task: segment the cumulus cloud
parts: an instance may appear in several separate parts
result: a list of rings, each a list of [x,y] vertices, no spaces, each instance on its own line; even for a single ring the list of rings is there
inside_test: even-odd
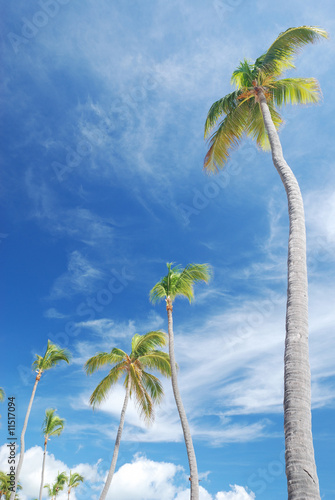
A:
[[[106,499],[131,500],[189,500],[188,478],[182,466],[169,462],[156,462],[139,453],[134,455],[132,462],[124,464],[115,472],[111,486]],[[74,489],[71,494],[71,500],[78,498],[94,500],[98,498],[105,481],[110,464],[99,459],[95,464],[82,463],[70,468],[73,472],[77,472],[84,476],[85,482],[77,488],[77,495]],[[43,449],[37,445],[26,451],[20,479],[23,489],[19,496],[23,500],[30,500],[38,496],[40,484]],[[229,492],[219,492],[213,497],[204,487],[200,486],[200,500],[254,500],[255,496],[252,492],[248,493],[243,486],[234,485]],[[69,474],[70,469],[63,461],[56,459],[54,455],[48,453],[46,458],[45,475],[45,483],[52,483],[59,472],[64,471]],[[4,444],[0,449],[0,469],[6,472],[8,465],[8,448]],[[67,500],[67,494],[65,490],[58,495],[58,500]],[[46,489],[43,493],[43,498],[47,498]]]

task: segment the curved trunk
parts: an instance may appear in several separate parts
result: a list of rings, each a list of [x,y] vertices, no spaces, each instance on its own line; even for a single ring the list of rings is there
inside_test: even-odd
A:
[[[69,489],[68,492],[68,500],[70,500],[70,493],[71,489]]]
[[[190,471],[190,500],[199,500],[199,486],[197,465],[195,453],[193,445],[192,438],[186,414],[179,391],[177,380],[177,373],[174,349],[173,321],[172,312],[172,305],[168,298],[167,301],[168,328],[169,340],[169,352],[171,368],[171,378],[173,391],[182,426],[187,452]]]
[[[115,444],[112,460],[109,472],[102,492],[99,500],[105,500],[107,494],[112,480],[115,469],[117,459],[119,450],[122,432],[124,424],[125,416],[126,411],[130,393],[131,379],[129,374],[127,387],[124,401],[121,413],[119,426],[116,439]]]
[[[38,373],[36,377],[31,397],[29,403],[24,422],[20,440],[20,456],[15,476],[15,486],[14,491],[12,491],[10,496],[10,500],[14,500],[17,488],[18,481],[22,466],[24,457],[25,443],[24,439],[30,414],[31,409],[35,394],[37,386],[41,376],[41,373]]]
[[[270,142],[273,162],[281,178],[287,194],[289,218],[288,267],[288,276],[284,370],[284,419],[286,471],[288,488],[288,500],[320,500],[319,487],[315,461],[311,425],[311,382],[308,346],[308,290],[306,256],[306,245],[305,222],[303,202],[298,182],[283,156],[280,140],[272,120],[263,90],[258,90],[258,97],[266,129]]]
[[[44,481],[44,477],[45,463],[46,455],[47,441],[47,437],[45,437],[44,447],[43,460],[42,465],[41,482],[39,496],[39,500],[42,500],[43,487]]]

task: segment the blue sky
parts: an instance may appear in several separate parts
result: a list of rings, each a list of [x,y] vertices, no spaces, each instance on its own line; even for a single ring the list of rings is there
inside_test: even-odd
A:
[[[306,48],[297,59],[293,75],[318,78],[324,101],[315,107],[289,107],[283,110],[284,123],[280,135],[286,159],[298,177],[305,203],[308,252],[314,443],[322,498],[335,498],[334,477],[334,310],[335,190],[333,121],[334,109],[334,4],[329,0],[321,2],[284,0],[278,5],[264,1],[230,0],[199,2],[51,0],[28,2],[6,3],[2,37],[3,76],[1,80],[2,144],[0,255],[2,265],[1,296],[1,340],[2,344],[1,383],[7,395],[16,397],[19,436],[34,380],[31,366],[36,353],[43,354],[48,339],[72,351],[72,363],[44,373],[39,384],[26,435],[26,456],[22,472],[23,500],[33,499],[38,494],[43,441],[41,426],[46,408],[53,407],[67,421],[63,434],[48,443],[46,480],[51,483],[59,470],[78,470],[87,481],[71,498],[98,499],[111,458],[123,397],[123,386],[116,387],[105,404],[93,412],[87,400],[105,371],[87,378],[82,366],[94,353],[117,346],[128,351],[133,334],[167,328],[164,304],[152,306],[147,298],[151,288],[166,272],[166,263],[209,262],[215,273],[210,285],[198,285],[193,305],[182,299],[175,302],[174,317],[180,388],[193,434],[201,482],[201,500],[259,500],[284,498],[286,493],[283,452],[283,359],[285,320],[287,217],[285,193],[268,153],[261,152],[247,139],[234,154],[225,172],[209,177],[201,169],[207,146],[203,139],[203,125],[210,104],[230,91],[230,75],[243,57],[254,59],[265,51],[280,32],[292,26],[317,25],[329,30],[330,39]],[[152,427],[146,428],[132,405],[128,409],[116,474],[108,498],[143,500],[183,500],[188,498],[188,464],[180,426],[169,381],[164,381],[165,396]],[[1,404],[1,442],[7,439],[5,404]],[[6,445],[0,446],[0,469],[7,467]]]

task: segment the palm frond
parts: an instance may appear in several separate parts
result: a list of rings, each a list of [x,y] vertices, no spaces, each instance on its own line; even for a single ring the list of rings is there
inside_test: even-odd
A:
[[[154,413],[153,402],[149,394],[143,385],[143,371],[133,363],[130,366],[129,375],[131,378],[131,395],[135,394],[135,403],[140,413],[140,416],[148,423],[152,422],[154,418]]]
[[[126,370],[126,363],[122,362],[113,367],[109,372],[107,376],[102,379],[102,380],[95,389],[92,394],[90,398],[90,403],[95,409],[95,406],[101,404],[107,397],[110,390],[113,385],[115,385],[120,378]]]
[[[187,297],[189,299],[190,303],[194,297],[194,284],[200,281],[205,281],[207,284],[211,276],[211,267],[207,264],[188,264],[177,277],[176,281],[175,281],[173,290],[171,294],[173,299],[179,295]]]
[[[321,92],[319,84],[317,80],[313,78],[287,78],[273,82],[269,90],[275,103],[279,106],[290,103],[291,104],[313,104],[318,102],[321,97]]]
[[[237,89],[252,87],[252,82],[255,78],[257,76],[257,72],[255,72],[254,66],[252,62],[244,59],[233,73],[231,79],[231,83],[236,85]]]
[[[66,349],[62,348],[55,344],[52,344],[50,340],[48,340],[47,348],[43,357],[36,355],[36,359],[33,364],[33,368],[37,371],[45,371],[57,365],[60,361],[64,361],[68,363],[70,362],[71,356],[70,352]]]
[[[229,160],[229,150],[237,147],[243,135],[248,119],[249,112],[248,107],[248,102],[242,102],[226,115],[226,116],[222,121],[217,130],[211,137],[209,143],[209,150],[205,158],[204,165],[205,170],[210,173],[215,173]]]
[[[58,415],[55,415],[56,410],[51,408],[46,410],[45,418],[42,426],[43,434],[46,436],[52,436],[56,435],[59,436],[63,430],[64,428],[65,423],[65,419],[60,418]]]
[[[206,139],[216,125],[220,117],[230,112],[236,107],[238,103],[237,99],[239,94],[238,90],[229,94],[215,102],[211,107],[207,115],[205,126],[205,130],[204,135]]]
[[[84,482],[84,477],[78,473],[77,472],[71,473],[71,471],[70,470],[70,474],[67,480],[67,483],[70,488],[76,488],[79,484],[80,482]]]
[[[158,347],[162,347],[166,345],[167,341],[167,337],[165,333],[161,329],[156,331],[151,331],[143,335],[135,334],[132,340],[132,350],[131,357],[135,356],[136,357],[143,356],[145,355],[154,349]]]
[[[294,67],[293,62],[293,58],[300,50],[304,46],[309,43],[314,43],[320,40],[320,38],[328,38],[328,33],[324,30],[320,28],[312,26],[303,26],[290,28],[280,34],[270,47],[267,52],[257,59],[254,66],[260,71],[277,75],[279,75],[286,69]]]
[[[153,403],[160,403],[163,397],[164,393],[162,385],[159,379],[153,375],[147,372],[143,371],[142,376],[142,383],[146,391],[148,392]]]
[[[167,377],[171,377],[171,371],[170,358],[168,354],[162,351],[156,350],[138,358],[140,362],[143,367],[159,371],[163,375]]]
[[[107,353],[108,352],[99,352],[94,356],[87,360],[84,366],[87,375],[94,373],[94,372],[107,364],[111,364],[120,363],[126,359],[127,359],[127,354],[122,350],[117,348],[113,348],[111,352]]]

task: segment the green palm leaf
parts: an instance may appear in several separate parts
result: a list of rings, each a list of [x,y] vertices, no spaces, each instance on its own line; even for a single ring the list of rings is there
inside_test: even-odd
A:
[[[159,330],[157,331],[151,331],[144,335],[140,335],[136,334],[133,336],[132,343],[132,352],[131,356],[143,356],[157,347],[161,347],[165,346],[167,342],[167,336],[163,331]]]
[[[231,111],[225,117],[220,124],[216,132],[211,137],[209,141],[209,149],[205,158],[204,167],[208,172],[214,173],[228,161],[229,157],[229,150],[237,147],[242,139],[247,123],[249,112],[248,102],[244,101],[238,105]]]
[[[45,353],[43,357],[39,355],[36,355],[36,359],[33,363],[33,369],[40,372],[43,372],[57,365],[60,361],[64,361],[69,363],[71,356],[68,350],[61,348],[57,344],[52,344],[50,340],[48,340],[47,348]]]
[[[296,105],[297,104],[313,104],[318,102],[321,97],[321,92],[319,84],[317,80],[313,78],[289,78],[278,80],[272,83],[270,87],[270,92],[272,96],[272,100],[279,106],[290,104]]]
[[[141,365],[146,368],[159,371],[163,375],[167,377],[171,377],[171,368],[169,355],[166,353],[161,351],[155,350],[139,358]]]
[[[123,361],[127,359],[127,354],[123,351],[114,347],[110,353],[104,352],[100,352],[98,353],[87,361],[84,366],[87,374],[91,374],[97,370],[103,367],[107,364],[121,363]]]
[[[293,62],[293,57],[299,52],[301,48],[308,44],[317,42],[321,37],[328,38],[328,35],[326,31],[320,28],[311,26],[303,26],[299,27],[290,28],[280,34],[270,47],[267,52],[257,59],[254,66],[260,71],[268,74],[279,75],[285,70],[294,67]]]
[[[104,377],[93,392],[90,398],[90,403],[95,409],[95,406],[101,404],[107,397],[110,390],[112,386],[116,384],[126,369],[126,362],[122,362],[117,364],[111,369],[106,377]],[[88,374],[91,372],[87,372]]]
[[[237,98],[240,91],[235,91],[222,98],[215,102],[211,107],[208,113],[205,125],[205,138],[207,138],[213,127],[215,127],[217,122],[220,117],[232,111],[236,108],[238,102]]]
[[[46,410],[45,418],[42,427],[43,434],[46,436],[59,436],[63,430],[64,428],[65,423],[65,419],[60,418],[58,415],[55,415],[56,410],[51,408]]]

